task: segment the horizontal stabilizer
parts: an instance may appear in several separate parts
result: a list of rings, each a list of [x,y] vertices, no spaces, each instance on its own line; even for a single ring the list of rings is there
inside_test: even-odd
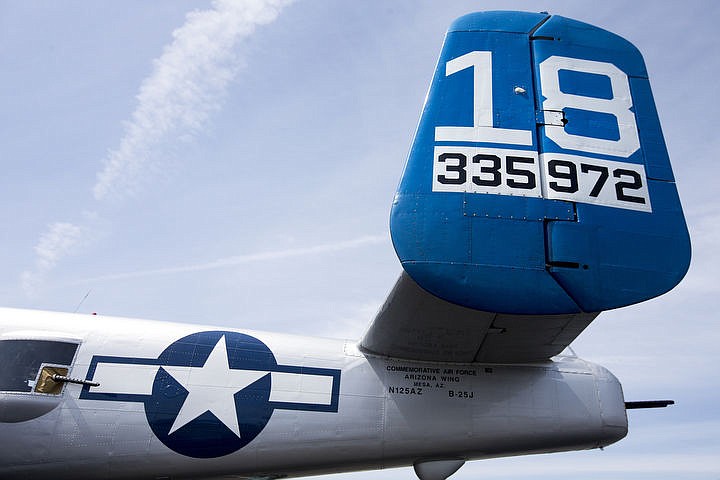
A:
[[[558,354],[578,336],[598,313],[586,313],[547,315],[529,315],[503,314],[481,311],[453,304],[427,292],[419,286],[407,273],[403,272],[359,345],[366,351],[387,356],[424,361],[433,361],[499,363],[519,363],[545,360]]]

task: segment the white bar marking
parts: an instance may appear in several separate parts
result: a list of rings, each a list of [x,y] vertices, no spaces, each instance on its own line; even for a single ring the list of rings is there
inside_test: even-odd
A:
[[[98,362],[92,381],[100,383],[100,386],[90,388],[90,392],[95,393],[104,393],[138,395],[151,395],[154,378],[157,373],[159,367],[156,365],[150,365],[119,363],[108,363]]]
[[[281,402],[309,404],[330,405],[332,400],[333,377],[326,375],[301,374],[282,372],[271,372],[271,378],[272,388],[270,397],[270,401]]]

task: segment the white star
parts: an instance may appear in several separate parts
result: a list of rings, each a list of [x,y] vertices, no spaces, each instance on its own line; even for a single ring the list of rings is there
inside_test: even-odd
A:
[[[172,433],[206,412],[210,412],[240,438],[241,437],[235,404],[234,394],[250,385],[269,373],[268,371],[238,370],[229,368],[225,336],[223,335],[215,346],[202,367],[174,366],[163,366],[162,368],[187,390],[188,394],[168,434]]]

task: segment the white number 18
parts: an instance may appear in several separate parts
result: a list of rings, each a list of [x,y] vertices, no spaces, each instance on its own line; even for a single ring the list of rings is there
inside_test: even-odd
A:
[[[568,108],[613,115],[616,119],[619,136],[617,140],[592,137],[568,133],[563,126],[545,126],[545,135],[564,149],[627,158],[640,148],[637,126],[634,115],[631,109],[633,105],[628,78],[624,72],[611,63],[578,59],[552,55],[539,64],[541,95],[545,98],[542,104],[543,110],[561,110]],[[446,77],[468,68],[473,68],[473,126],[468,127],[446,126],[436,126],[435,141],[485,142],[527,146],[532,145],[532,131],[528,130],[497,128],[493,126],[492,73],[492,51],[473,51],[446,62]],[[567,93],[560,89],[559,73],[561,69],[605,76],[611,81],[612,97],[608,99]]]

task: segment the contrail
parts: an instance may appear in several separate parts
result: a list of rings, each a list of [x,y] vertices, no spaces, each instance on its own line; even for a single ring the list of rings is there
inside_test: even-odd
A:
[[[81,280],[75,283],[88,283],[100,281],[119,280],[151,276],[210,270],[263,261],[272,261],[282,259],[342,251],[372,245],[380,244],[388,241],[387,235],[371,235],[334,243],[323,244],[307,247],[293,248],[226,257],[203,263],[130,272],[98,276]]]
[[[94,197],[98,200],[114,197],[118,198],[135,193],[157,168],[152,162],[158,157],[157,150],[166,140],[192,137],[205,126],[211,113],[218,110],[228,85],[234,78],[241,63],[236,47],[239,41],[251,35],[257,27],[274,21],[282,8],[290,2],[286,0],[215,0],[213,9],[188,13],[185,24],[173,32],[174,39],[155,62],[152,74],[143,81],[137,96],[138,103],[118,148],[109,153],[103,170],[99,172],[93,190]]]

